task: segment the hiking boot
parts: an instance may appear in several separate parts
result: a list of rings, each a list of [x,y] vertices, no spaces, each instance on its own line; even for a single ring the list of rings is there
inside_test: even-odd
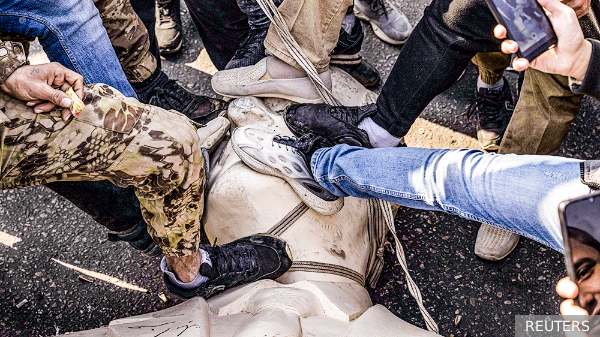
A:
[[[501,90],[497,90],[481,88],[477,92],[476,97],[472,99],[467,108],[466,116],[469,118],[474,114],[478,115],[477,137],[483,150],[488,151],[498,151],[503,135],[512,116],[514,109],[514,102],[513,97],[508,85],[508,81],[504,78],[504,84]]]
[[[199,274],[209,279],[198,287],[190,289],[184,289],[174,284],[166,273],[164,273],[164,280],[167,287],[171,292],[178,296],[186,299],[197,296],[207,298],[218,292],[235,286],[249,283],[263,279],[276,279],[285,273],[292,266],[292,257],[290,249],[285,241],[272,235],[266,234],[258,234],[245,237],[220,246],[200,245],[199,248],[207,252],[212,265],[205,262],[201,264]]]
[[[127,231],[119,233],[108,233],[108,240],[112,242],[124,241],[130,243],[128,244],[148,257],[156,257],[161,255],[162,251],[154,241],[147,231],[147,225],[143,219],[134,227]]]
[[[412,27],[406,16],[387,0],[356,0],[354,3],[354,9],[356,17],[370,23],[376,36],[385,42],[394,45],[399,45],[405,43],[412,31]]]
[[[503,259],[511,253],[516,247],[519,241],[520,236],[509,231],[486,224],[482,224],[478,232],[475,247],[475,254],[481,258],[491,261],[498,261]]]
[[[181,50],[183,42],[181,30],[182,28],[180,10],[180,0],[156,0],[156,23],[155,32],[159,47],[160,53],[163,55],[168,55],[177,53]]]
[[[268,28],[264,29],[251,29],[248,36],[238,48],[231,60],[228,63],[225,68],[226,70],[231,69],[255,65],[257,62],[266,57],[265,52],[264,41],[267,35]]]
[[[281,178],[288,182],[297,194],[310,208],[323,215],[329,215],[337,213],[343,206],[343,200],[321,187],[314,179],[310,170],[306,155],[316,144],[317,138],[312,137],[310,142],[300,143],[295,137],[281,136],[246,127],[235,129],[231,139],[233,149],[243,162],[256,171]],[[302,152],[299,145],[303,145],[305,153]],[[304,137],[305,141],[310,139]]]
[[[284,119],[288,127],[296,136],[301,137],[307,134],[323,137],[323,147],[329,147],[342,143],[354,146],[358,146],[370,148],[372,147],[367,134],[364,130],[359,129],[358,126],[361,120],[376,113],[378,107],[374,104],[357,107],[333,106],[325,104],[299,104],[287,107],[284,113]]]
[[[238,98],[247,96],[280,98],[289,100],[299,103],[320,103],[324,101],[312,82],[308,77],[300,77],[273,79],[275,78],[260,80],[267,74],[269,62],[284,62],[277,60],[272,55],[261,60],[253,66],[244,67],[220,71],[214,74],[211,80],[211,84],[214,91],[219,94],[227,97]],[[331,72],[329,69],[319,75],[327,87],[331,90]]]
[[[149,104],[157,106],[167,110],[174,110],[179,112],[196,122],[201,124],[205,124],[209,121],[217,117],[223,110],[227,110],[228,104],[224,101],[194,94],[186,90],[182,87],[174,80],[168,80],[163,85],[155,87],[152,92],[151,96],[149,100]]]

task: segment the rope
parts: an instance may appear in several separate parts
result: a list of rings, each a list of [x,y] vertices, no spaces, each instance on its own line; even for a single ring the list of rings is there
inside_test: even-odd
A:
[[[326,263],[310,261],[293,261],[291,268],[288,270],[291,272],[296,271],[309,272],[324,273],[336,275],[344,277],[353,280],[359,284],[364,287],[365,285],[365,277],[356,271],[343,266]]]
[[[290,227],[294,224],[296,220],[300,218],[309,208],[304,202],[301,202],[285,216],[275,225],[269,229],[266,233],[271,235],[280,236]]]
[[[439,329],[436,323],[424,306],[420,290],[410,275],[402,245],[397,236],[395,226],[394,220],[389,202],[378,199],[383,216],[394,238],[396,246],[396,255],[405,274],[409,291],[416,301],[420,311],[425,321],[428,330],[439,334]]]

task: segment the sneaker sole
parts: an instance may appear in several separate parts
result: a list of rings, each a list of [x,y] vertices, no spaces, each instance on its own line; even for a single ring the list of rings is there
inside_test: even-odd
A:
[[[311,104],[325,103],[322,98],[312,100],[304,98],[286,94],[280,93],[262,93],[247,95],[241,96],[243,95],[236,95],[224,94],[218,91],[213,88],[216,93],[224,97],[233,98],[241,98],[250,96],[266,98],[277,98],[289,100],[297,103],[304,104],[306,103]]]
[[[394,45],[401,45],[405,43],[408,39],[408,38],[404,40],[401,41],[395,40],[390,37],[386,34],[366,16],[360,12],[355,9],[354,13],[356,17],[364,21],[368,22],[371,26],[376,36],[383,41],[389,44]]]
[[[480,145],[484,151],[497,152],[499,150],[500,146],[495,144],[484,146],[480,143]]]
[[[160,55],[170,55],[178,53],[182,48],[183,42],[183,38],[176,47],[172,48],[159,48]]]
[[[337,200],[329,202],[325,201],[311,193],[300,183],[284,174],[282,172],[260,162],[244,152],[235,142],[231,142],[234,151],[241,159],[244,163],[254,170],[261,173],[281,178],[285,180],[292,188],[296,193],[300,199],[316,212],[322,215],[333,215],[340,211],[344,204],[343,198],[338,198]]]

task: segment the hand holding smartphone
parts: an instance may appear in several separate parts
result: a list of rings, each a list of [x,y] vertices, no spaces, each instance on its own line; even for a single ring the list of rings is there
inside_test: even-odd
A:
[[[487,5],[498,22],[506,28],[509,38],[517,42],[519,46],[517,53],[518,57],[526,59],[531,62],[540,55],[556,44],[558,40],[550,22],[543,9],[535,0],[486,0]]]
[[[559,214],[563,235],[565,251],[565,261],[568,275],[577,285],[579,289],[579,295],[576,300],[577,304],[588,311],[592,315],[600,315],[600,192],[562,202],[559,206]],[[589,322],[596,326],[598,322],[597,318],[591,318]]]

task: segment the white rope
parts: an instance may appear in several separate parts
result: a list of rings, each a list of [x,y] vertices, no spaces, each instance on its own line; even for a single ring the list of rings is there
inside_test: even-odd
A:
[[[285,21],[272,0],[256,0],[271,22],[291,55],[308,75],[317,90],[326,103],[330,105],[342,105],[333,95],[320,78],[316,69],[310,61],[292,35]],[[424,319],[428,330],[439,334],[439,329],[436,323],[426,309],[424,305],[420,290],[410,275],[402,246],[396,234],[394,220],[389,202],[378,200],[383,217],[394,238],[396,245],[396,255],[405,274],[409,291],[416,301],[420,311]]]
[[[382,211],[384,215],[384,218],[394,238],[396,246],[396,255],[405,274],[409,291],[416,301],[420,311],[425,321],[428,330],[439,334],[439,329],[435,321],[428,312],[423,303],[421,293],[418,287],[410,275],[402,245],[397,236],[391,207],[389,202],[378,199]]]

